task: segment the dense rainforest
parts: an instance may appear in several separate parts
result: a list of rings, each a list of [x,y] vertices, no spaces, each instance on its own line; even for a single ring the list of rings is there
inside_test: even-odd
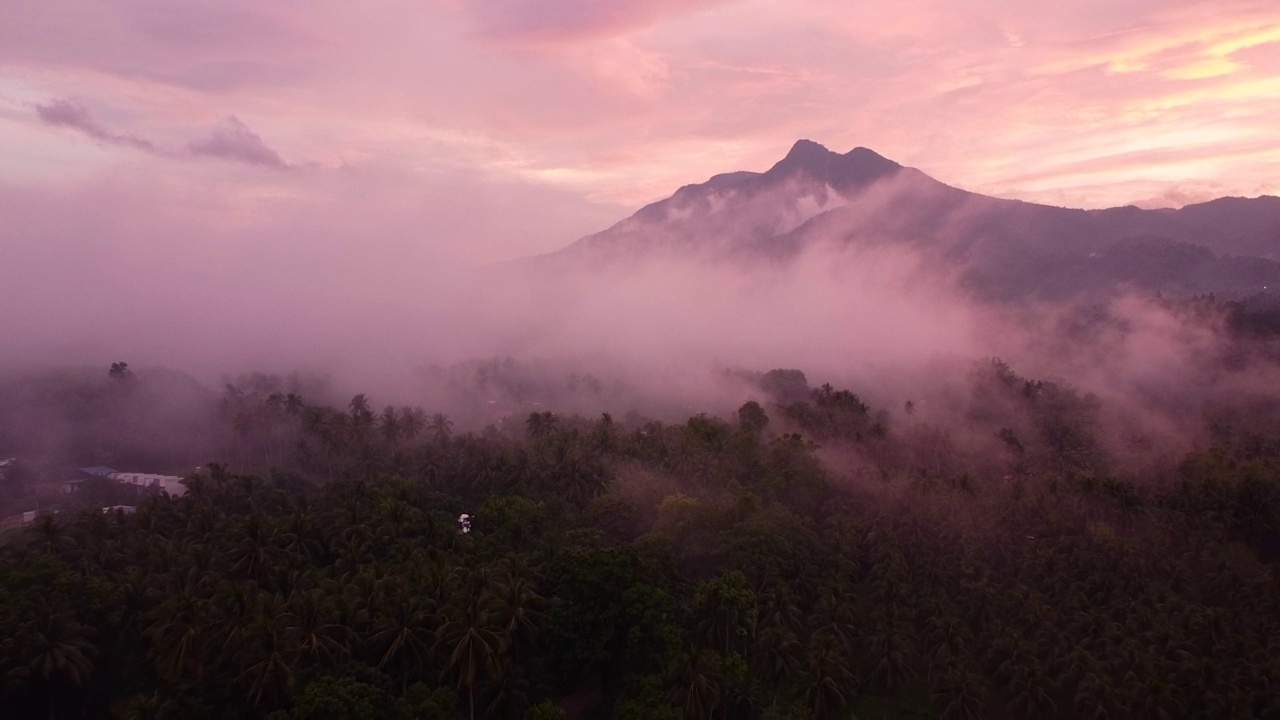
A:
[[[1280,587],[1276,569],[1280,508],[1280,437],[1222,422],[1212,445],[1163,464],[1125,465],[1104,440],[1098,400],[1060,383],[1027,379],[994,360],[975,368],[972,394],[962,398],[970,430],[990,443],[971,447],[957,431],[930,424],[924,407],[876,410],[851,391],[810,386],[800,371],[775,371],[755,378],[762,394],[728,419],[698,414],[680,423],[534,412],[472,432],[455,432],[449,417],[412,408],[373,409],[362,395],[343,407],[317,406],[281,389],[228,386],[216,412],[236,444],[226,450],[240,469],[212,462],[187,479],[183,497],[95,498],[91,507],[41,515],[32,526],[0,535],[0,698],[7,717],[292,718],[1280,718]],[[100,509],[106,502],[133,502],[137,512]]]

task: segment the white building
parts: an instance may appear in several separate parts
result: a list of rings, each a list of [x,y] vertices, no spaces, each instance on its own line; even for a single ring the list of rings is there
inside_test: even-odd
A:
[[[179,497],[185,494],[187,489],[182,482],[183,478],[179,476],[173,476],[143,473],[115,472],[107,476],[121,483],[134,485],[140,488],[151,488],[158,489],[174,497]]]
[[[23,527],[34,523],[38,515],[38,511],[33,510],[2,518],[0,518],[0,530],[5,530]]]

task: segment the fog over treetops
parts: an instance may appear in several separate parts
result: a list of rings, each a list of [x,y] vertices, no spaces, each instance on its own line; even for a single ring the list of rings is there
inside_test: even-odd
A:
[[[1074,210],[992,198],[958,190],[860,147],[842,156],[803,140],[764,173],[733,172],[684,188],[611,227],[549,255],[490,266],[467,266],[419,239],[430,227],[380,225],[378,218],[275,199],[272,213],[207,200],[196,206],[176,188],[142,204],[140,180],[85,186],[54,195],[0,194],[6,219],[0,286],[0,329],[6,341],[0,364],[9,369],[36,364],[98,366],[126,357],[137,366],[170,366],[208,377],[252,369],[305,370],[388,387],[420,365],[502,355],[532,358],[589,357],[643,369],[706,363],[814,367],[828,373],[860,366],[928,362],[935,354],[1002,355],[1031,351],[1015,330],[1045,330],[1041,320],[1011,324],[1011,317],[1034,307],[1047,318],[1069,306],[1124,297],[1215,295],[1223,299],[1244,299],[1280,286],[1280,200],[1227,198],[1177,210]],[[234,227],[201,223],[199,211],[240,215]],[[495,211],[517,217],[526,210],[516,206],[478,213],[481,224]]]
[[[230,379],[256,371],[305,377],[332,402],[367,391],[376,403],[416,403],[483,425],[492,404],[524,408],[532,403],[580,412],[730,412],[759,390],[727,379],[723,371],[801,368],[816,382],[834,382],[889,408],[965,386],[973,363],[998,357],[1029,377],[1060,379],[1111,401],[1115,420],[1179,442],[1204,432],[1204,406],[1224,394],[1271,397],[1277,378],[1269,342],[1234,332],[1235,313],[1268,313],[1280,280],[1280,200],[1227,198],[1176,210],[1076,210],[987,197],[953,188],[861,147],[841,155],[804,139],[766,172],[731,172],[683,188],[610,227],[551,254],[470,267],[414,241],[417,228],[376,226],[376,218],[339,216],[310,206],[266,223],[249,208],[238,227],[212,232],[176,206],[136,207],[129,184],[86,188],[40,202],[7,194],[6,261],[0,268],[0,327],[10,422],[34,401],[26,380],[59,367],[90,375],[123,358],[139,373],[167,367],[214,391]]]

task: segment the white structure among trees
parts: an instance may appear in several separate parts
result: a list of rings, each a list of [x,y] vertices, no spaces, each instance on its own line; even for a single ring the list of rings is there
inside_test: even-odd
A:
[[[143,473],[113,472],[108,477],[121,483],[131,484],[141,488],[156,488],[163,491],[172,496],[178,497],[184,495],[187,489],[181,476],[173,476]]]

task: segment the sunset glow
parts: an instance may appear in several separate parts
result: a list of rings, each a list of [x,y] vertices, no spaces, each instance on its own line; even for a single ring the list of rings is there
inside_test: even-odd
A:
[[[407,229],[434,254],[472,264],[552,250],[686,184],[734,169],[765,169],[802,136],[842,151],[861,145],[968,190],[1069,206],[1172,206],[1223,195],[1253,196],[1274,191],[1280,170],[1273,124],[1280,107],[1280,11],[1267,2],[1175,3],[1136,1],[1051,6],[995,0],[957,5],[934,0],[872,6],[830,1],[587,2],[583,0],[468,0],[284,4],[110,0],[88,6],[63,0],[8,1],[0,29],[0,194],[49,200],[103,188],[139,204],[183,194],[191,201],[165,211],[200,223],[295,227],[310,206],[347,207],[372,219],[360,230],[382,235]],[[526,207],[520,222],[462,223],[460,213]]]

